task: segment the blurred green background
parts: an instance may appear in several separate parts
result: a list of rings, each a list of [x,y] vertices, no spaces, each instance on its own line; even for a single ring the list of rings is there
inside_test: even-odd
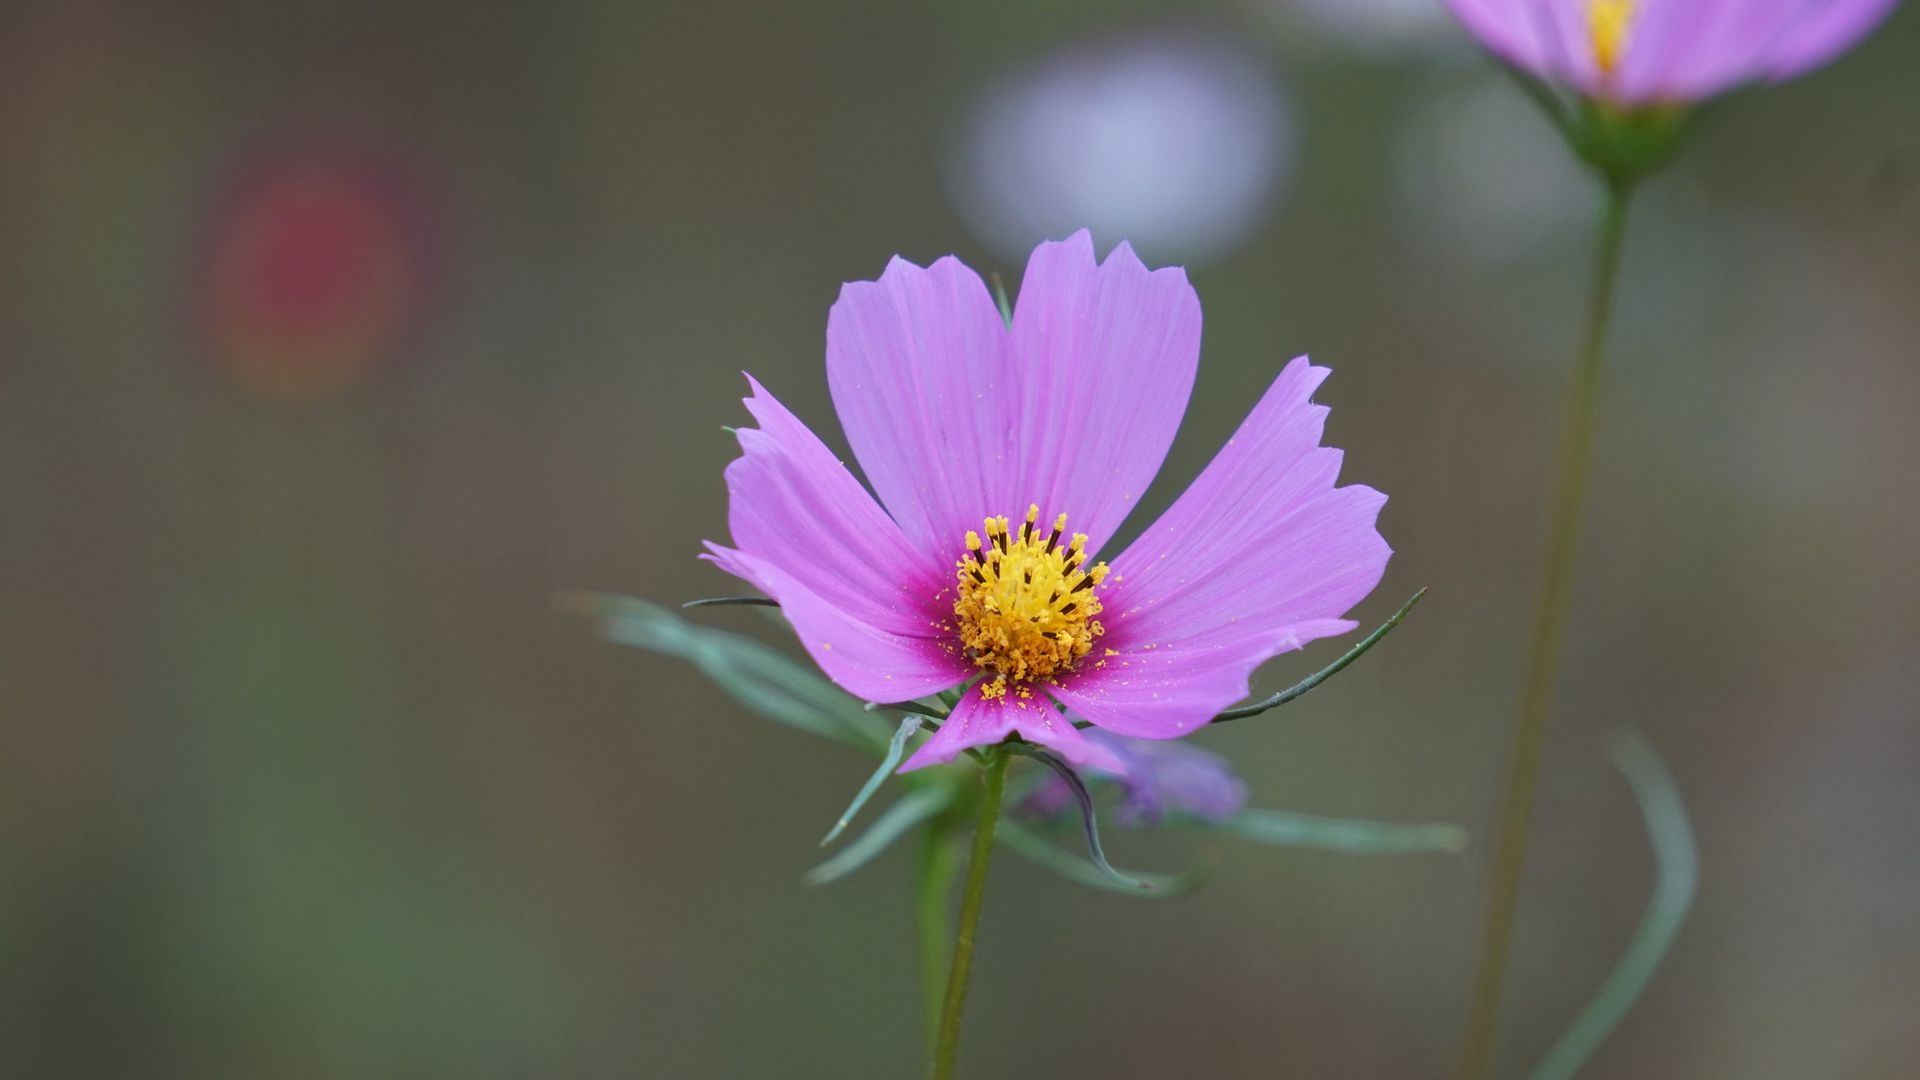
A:
[[[839,448],[822,369],[824,318],[841,282],[950,252],[1016,279],[1031,241],[1090,224],[1102,249],[1130,235],[1151,264],[1186,262],[1207,312],[1202,368],[1186,423],[1145,511],[1156,512],[1205,462],[1287,358],[1307,350],[1336,373],[1321,393],[1351,479],[1391,494],[1380,527],[1399,553],[1358,618],[1375,623],[1421,584],[1433,593],[1403,629],[1345,676],[1284,711],[1200,736],[1241,764],[1260,806],[1465,826],[1489,835],[1533,577],[1551,425],[1584,284],[1591,194],[1544,126],[1428,0],[908,4],[111,4],[7,5],[0,70],[0,1074],[22,1077],[900,1077],[922,1067],[907,850],[823,890],[799,880],[869,762],[750,716],[678,663],[607,645],[550,599],[577,587],[676,601],[738,588],[692,556],[726,529],[722,473],[748,368]],[[1604,749],[1616,726],[1643,729],[1667,756],[1693,814],[1703,861],[1698,905],[1651,991],[1590,1067],[1591,1077],[1901,1077],[1920,1071],[1920,732],[1920,472],[1920,18],[1905,10],[1855,54],[1801,82],[1719,103],[1682,159],[1649,188],[1633,225],[1577,604],[1519,928],[1502,1062],[1519,1074],[1566,1025],[1619,953],[1652,885],[1641,822]],[[1013,859],[995,868],[963,1061],[978,1077],[1440,1076],[1458,1037],[1485,855],[1359,858],[1115,832],[1108,850],[1131,867],[1214,866],[1200,893],[1162,905],[1085,891]],[[1339,653],[1329,642],[1264,668],[1255,689],[1274,690]],[[770,632],[754,613],[720,609],[700,620]]]

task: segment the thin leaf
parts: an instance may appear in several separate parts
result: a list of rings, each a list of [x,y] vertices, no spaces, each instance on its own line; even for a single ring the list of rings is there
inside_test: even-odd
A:
[[[852,873],[881,853],[904,833],[932,817],[948,806],[953,796],[951,788],[931,786],[911,790],[881,813],[869,828],[837,853],[808,872],[805,880],[812,885],[824,885]]]
[[[559,599],[566,608],[599,619],[603,636],[614,642],[685,659],[734,698],[771,720],[878,754],[886,751],[887,740],[858,702],[803,665],[752,638],[691,623],[671,611],[643,600],[604,594],[566,594]]]
[[[1146,872],[1130,872],[1126,877],[1151,887],[1145,889],[1133,884],[1118,885],[1108,873],[1087,859],[1066,852],[1015,822],[1003,819],[999,824],[997,838],[1014,852],[1077,883],[1130,896],[1157,899],[1169,898],[1188,892],[1205,877],[1199,865],[1175,875]]]
[[[922,701],[895,703],[865,702],[862,708],[868,712],[905,712],[919,715],[930,730],[937,730],[939,723],[949,718],[950,712],[945,708]]]
[[[1063,759],[1051,752],[1027,743],[1013,742],[1006,744],[1009,750],[1040,761],[1060,776],[1072,792],[1080,811],[1092,865],[1113,883],[1123,887],[1145,890],[1156,888],[1152,883],[1121,873],[1111,865],[1104,854],[1099,836],[1096,813],[1091,794],[1075,770]]]
[[[1254,716],[1289,702],[1303,695],[1343,669],[1369,650],[1395,628],[1427,593],[1427,588],[1422,587],[1389,619],[1334,662],[1300,682],[1260,702],[1224,711],[1213,718],[1209,723],[1221,723]]]
[[[681,604],[682,609],[691,609],[712,606],[754,606],[779,607],[779,602],[768,597],[750,596],[726,596],[695,599]]]
[[[1227,831],[1248,840],[1276,846],[1303,847],[1366,854],[1459,853],[1466,849],[1468,838],[1464,830],[1452,824],[1403,824],[1323,817],[1282,811],[1248,808],[1224,822],[1206,827]],[[1189,821],[1181,824],[1201,824]]]
[[[1011,328],[1013,320],[1013,309],[1009,300],[1004,280],[999,271],[990,271],[989,276],[998,309],[1006,325]]]
[[[891,740],[885,757],[859,791],[835,824],[821,841],[819,846],[824,847],[832,843],[849,825],[853,818],[898,765],[903,757],[908,739],[921,728],[922,718],[916,715],[909,715],[903,719]]]
[[[1653,896],[1625,952],[1579,1018],[1532,1072],[1533,1080],[1565,1080],[1575,1075],[1631,1009],[1668,951],[1690,907],[1697,883],[1697,854],[1686,811],[1672,779],[1653,746],[1636,732],[1622,732],[1616,737],[1611,757],[1633,790],[1646,826],[1658,871]]]

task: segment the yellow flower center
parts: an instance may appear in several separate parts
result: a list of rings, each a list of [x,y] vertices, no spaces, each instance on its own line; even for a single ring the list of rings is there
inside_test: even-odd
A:
[[[1612,75],[1617,69],[1626,48],[1630,27],[1636,13],[1637,0],[1591,0],[1588,9],[1588,32],[1596,64],[1603,74]]]
[[[966,534],[967,555],[957,562],[957,598],[954,607],[960,641],[970,657],[989,677],[981,692],[988,700],[1004,697],[1012,680],[1020,697],[1031,697],[1030,681],[1047,679],[1069,670],[1090,651],[1104,629],[1096,617],[1103,609],[1096,591],[1109,572],[1104,562],[1085,569],[1087,535],[1075,533],[1062,545],[1067,515],[1059,514],[1047,536],[1035,530],[1040,508],[1031,505],[1016,535],[1005,516],[985,519],[984,534],[970,531]]]

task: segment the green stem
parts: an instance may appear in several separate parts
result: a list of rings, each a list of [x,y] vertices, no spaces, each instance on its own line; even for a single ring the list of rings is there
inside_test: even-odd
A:
[[[1563,411],[1554,468],[1542,577],[1534,613],[1524,687],[1511,735],[1504,799],[1494,846],[1491,886],[1481,925],[1473,988],[1456,1076],[1460,1080],[1481,1080],[1490,1074],[1499,1009],[1544,740],[1570,597],[1603,370],[1605,337],[1620,263],[1631,185],[1614,178],[1606,183],[1592,288],[1582,340]]]
[[[952,822],[943,814],[930,822],[922,829],[922,844],[917,875],[917,917],[923,996],[929,1045],[937,1035],[943,1006],[947,973],[947,938],[950,914],[948,897],[957,869],[951,838]]]
[[[1009,757],[1004,750],[989,750],[983,778],[984,784],[948,976],[942,1011],[937,1028],[932,1074],[935,1080],[950,1080],[955,1074],[959,1037],[968,989],[976,931],[982,907]]]

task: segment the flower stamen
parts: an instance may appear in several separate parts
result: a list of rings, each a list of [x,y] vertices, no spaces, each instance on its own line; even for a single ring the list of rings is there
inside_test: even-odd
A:
[[[973,662],[990,676],[981,693],[990,700],[1005,696],[1009,680],[1018,683],[1045,680],[1071,669],[1105,630],[1096,617],[1103,609],[1095,590],[1109,574],[1104,562],[1085,569],[1087,534],[1074,533],[1065,547],[1058,544],[1066,528],[1066,514],[1059,514],[1044,541],[1035,531],[1040,507],[1031,505],[1016,537],[1006,516],[986,518],[981,532],[966,533],[966,556],[956,562],[957,597],[953,608],[960,642]],[[1031,693],[1023,685],[1021,697]]]
[[[1588,33],[1596,65],[1603,75],[1611,76],[1617,71],[1628,42],[1629,30],[1636,14],[1637,0],[1591,0],[1588,9]]]

